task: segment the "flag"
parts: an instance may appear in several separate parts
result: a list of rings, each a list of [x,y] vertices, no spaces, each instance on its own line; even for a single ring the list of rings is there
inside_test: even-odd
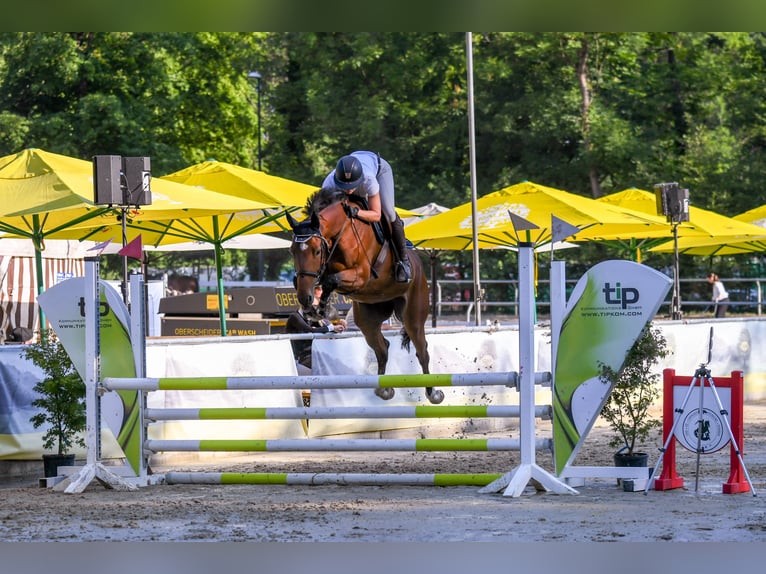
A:
[[[97,252],[96,256],[100,256],[106,248],[111,242],[113,238],[111,238],[103,242],[97,244],[87,250],[88,251],[97,251]]]
[[[139,260],[143,260],[142,238],[140,234],[137,237],[118,251],[118,254],[123,256],[128,257]]]
[[[551,214],[552,226],[552,243],[558,242],[579,232],[579,228]]]

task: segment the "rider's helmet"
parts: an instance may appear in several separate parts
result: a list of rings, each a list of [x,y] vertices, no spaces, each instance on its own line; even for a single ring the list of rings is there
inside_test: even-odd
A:
[[[345,155],[338,162],[335,170],[334,181],[336,188],[347,191],[358,187],[362,181],[363,175],[363,169],[359,159],[351,155]]]

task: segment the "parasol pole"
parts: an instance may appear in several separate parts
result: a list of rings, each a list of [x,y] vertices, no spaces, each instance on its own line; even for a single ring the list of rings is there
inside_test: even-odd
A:
[[[468,98],[469,144],[470,179],[472,211],[473,255],[473,264],[475,312],[475,326],[481,325],[481,304],[483,297],[480,280],[480,272],[478,242],[478,227],[476,178],[475,171],[476,164],[475,155],[475,131],[474,108],[473,77],[472,32],[466,32],[466,41],[467,78]]]
[[[214,248],[217,282],[218,299],[219,315],[221,331],[221,336],[227,336],[226,317],[225,299],[223,279],[222,264],[223,247],[220,240],[214,241]],[[213,228],[213,237],[220,238],[218,216],[212,216]]]
[[[45,278],[43,270],[42,253],[44,246],[42,235],[33,239],[33,243],[35,251],[35,268],[37,284],[37,294],[38,296],[45,291]],[[46,317],[44,312],[38,303],[39,327],[41,337],[46,330]],[[33,228],[40,231],[40,222],[38,214],[32,214],[33,224]]]

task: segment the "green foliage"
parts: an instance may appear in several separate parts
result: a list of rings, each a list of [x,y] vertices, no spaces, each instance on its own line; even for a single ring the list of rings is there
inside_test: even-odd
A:
[[[35,428],[47,425],[43,440],[43,446],[47,451],[55,447],[57,454],[67,454],[74,445],[85,447],[84,439],[77,435],[86,429],[85,394],[85,386],[58,338],[51,331],[45,331],[38,343],[28,345],[23,348],[23,355],[43,370],[44,378],[32,388],[40,396],[31,403],[43,411],[35,414],[30,419]]]
[[[660,395],[660,375],[652,370],[669,352],[666,340],[661,330],[649,324],[626,354],[622,369],[617,372],[605,364],[600,364],[600,378],[603,383],[613,385],[611,393],[601,412],[601,416],[609,423],[615,433],[608,443],[613,447],[627,447],[626,454],[633,454],[635,448],[648,438],[651,431],[661,426],[661,422],[651,416],[649,410]]]
[[[258,141],[262,144],[261,162],[265,172],[318,186],[340,156],[356,148],[377,150],[393,164],[398,205],[410,209],[433,201],[449,208],[471,200],[466,34],[458,32],[292,32],[288,33],[0,32],[0,156],[32,146],[89,160],[94,154],[151,155],[153,175],[160,176],[210,158],[250,167],[258,166]],[[691,204],[731,216],[761,205],[766,167],[766,41],[765,33],[635,32],[491,32],[473,34],[473,77],[476,193],[479,197],[525,179],[586,196],[599,196],[632,187],[649,190],[657,182],[676,181],[689,188]],[[482,253],[482,277],[507,277],[507,258]],[[680,261],[683,276],[696,276],[711,264],[686,256]],[[601,251],[577,249],[577,263],[589,267],[608,254]],[[274,253],[248,267],[265,266],[270,277],[282,266]],[[668,264],[667,257],[645,253],[646,263],[660,269]],[[251,70],[262,74],[260,83],[247,77]],[[715,264],[723,273],[732,257]],[[260,87],[261,122],[256,113]]]

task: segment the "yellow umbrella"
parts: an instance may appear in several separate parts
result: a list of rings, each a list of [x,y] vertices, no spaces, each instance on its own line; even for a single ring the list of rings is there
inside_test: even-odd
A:
[[[221,265],[221,257],[224,247],[234,239],[247,234],[286,231],[290,228],[281,222],[285,213],[298,210],[305,206],[309,197],[318,189],[313,186],[223,162],[206,161],[159,178],[164,182],[187,186],[206,193],[215,193],[232,201],[249,202],[251,207],[233,212],[169,219],[157,217],[152,219],[140,218],[127,222],[128,237],[135,237],[140,233],[147,244],[157,247],[165,243],[168,237],[174,242],[202,242],[211,244],[214,248],[218,283],[219,309],[222,335],[226,335],[223,276]],[[82,238],[99,241],[108,237],[109,228],[88,231]]]
[[[38,294],[45,289],[41,253],[46,238],[69,239],[87,239],[91,236],[98,241],[119,237],[123,215],[127,218],[127,224],[135,226],[139,223],[244,211],[262,208],[265,204],[158,179],[151,180],[152,204],[126,210],[114,207],[94,205],[93,166],[91,162],[36,149],[29,149],[0,158],[0,231],[8,237],[31,239],[35,245]],[[170,234],[166,224],[155,229],[156,235],[152,240],[169,242],[184,241],[184,237]],[[92,228],[103,230],[100,237]]]
[[[629,235],[668,227],[661,218],[599,203],[592,199],[530,182],[523,182],[486,195],[476,201],[478,225],[477,236],[480,248],[505,247],[516,247],[519,241],[532,243],[536,246],[548,244],[552,241],[552,215],[580,229],[578,233],[567,241],[578,241],[589,240],[600,235]],[[411,225],[407,227],[407,237],[418,247],[437,249],[462,250],[472,248],[472,206],[469,202]],[[510,219],[509,212],[537,225],[538,229],[523,232],[523,236],[518,239]]]
[[[82,228],[112,227],[110,233],[114,235],[115,226],[120,226],[124,212],[130,224],[145,221],[169,220],[215,214],[239,212],[261,208],[266,204],[228,196],[155,178],[151,182],[152,204],[123,210],[118,207],[94,205],[93,166],[91,162],[35,149],[29,149],[0,159],[0,230],[9,236],[31,238],[39,249],[44,249],[45,238],[80,239],[87,233]],[[167,235],[167,226],[157,227],[166,241],[182,241],[186,238]]]
[[[729,217],[695,207],[690,207],[690,221],[679,225],[678,252],[690,255],[710,256],[719,255],[732,255],[741,253],[766,251],[766,228],[760,225],[766,215],[766,205],[733,217]],[[669,253],[674,251],[673,241],[668,241],[649,250],[653,252]]]
[[[228,163],[208,160],[165,176],[161,179],[173,181],[263,203],[269,206],[287,208],[293,211],[306,205],[310,196],[319,189],[313,186]],[[275,220],[261,230],[262,232],[283,231],[290,231],[290,228]],[[397,207],[397,212],[403,217],[412,217],[418,214]]]

